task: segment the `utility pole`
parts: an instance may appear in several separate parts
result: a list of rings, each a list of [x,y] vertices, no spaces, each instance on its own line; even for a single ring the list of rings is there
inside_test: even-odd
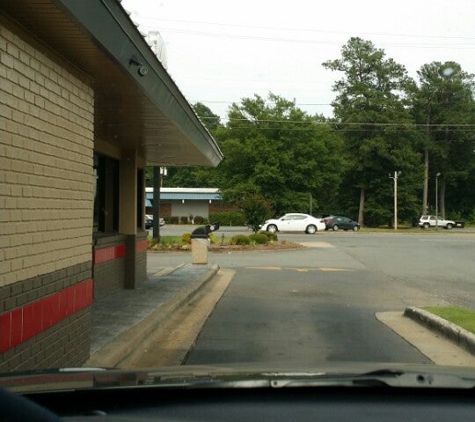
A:
[[[390,173],[388,177],[394,180],[394,229],[397,230],[398,219],[397,212],[398,203],[397,198],[397,182],[398,178],[401,174],[401,171],[395,171],[393,176],[392,177]]]
[[[436,230],[438,230],[438,179],[441,174],[439,171],[436,175],[435,191],[435,195],[436,213]]]
[[[160,226],[159,222],[160,210],[160,197],[161,175],[161,168],[157,166],[153,166],[153,212],[152,211],[153,216],[153,233],[152,235],[154,239],[160,240]]]

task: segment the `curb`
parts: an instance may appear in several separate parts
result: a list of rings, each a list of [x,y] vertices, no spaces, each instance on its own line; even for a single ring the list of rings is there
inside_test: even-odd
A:
[[[181,264],[176,267],[170,267],[164,268],[152,275],[155,277],[166,276],[181,268],[185,266],[186,264],[182,263],[184,264]]]
[[[440,317],[422,309],[415,307],[409,307],[404,310],[404,315],[432,330],[442,335],[446,338],[465,350],[475,356],[475,334],[468,331]]]
[[[207,283],[216,275],[220,268],[218,264],[212,264],[211,268],[204,275],[187,287],[178,293],[170,300],[160,306],[144,319],[129,328],[92,355],[83,366],[89,366],[111,368],[119,368],[134,358],[135,354],[140,353],[140,348],[136,346],[150,335],[166,320],[181,307],[186,306]],[[181,267],[178,267],[169,272],[171,273]]]

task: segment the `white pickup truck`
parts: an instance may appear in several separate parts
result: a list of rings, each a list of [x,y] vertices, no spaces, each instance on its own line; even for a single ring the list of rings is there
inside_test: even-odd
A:
[[[425,216],[421,216],[418,225],[423,228],[426,229],[430,227],[442,227],[446,229],[451,229],[456,226],[456,225],[455,221],[451,220],[447,220],[442,217],[438,216],[437,218],[433,215],[423,215]]]

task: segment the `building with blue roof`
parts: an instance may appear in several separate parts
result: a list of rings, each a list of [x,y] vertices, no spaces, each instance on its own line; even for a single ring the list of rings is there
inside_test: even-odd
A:
[[[169,221],[173,218],[179,221],[183,221],[186,217],[190,223],[195,217],[199,216],[208,219],[210,214],[217,212],[230,211],[236,211],[235,207],[230,207],[224,203],[218,188],[174,188],[162,187],[160,190],[160,217],[164,218]],[[146,191],[146,214],[152,214],[153,202],[153,188],[147,186]]]

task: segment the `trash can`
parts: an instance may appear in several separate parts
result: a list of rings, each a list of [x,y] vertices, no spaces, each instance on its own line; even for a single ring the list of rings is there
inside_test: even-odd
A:
[[[219,229],[219,223],[214,223],[211,225],[201,226],[197,228],[192,232],[191,237],[192,260],[192,264],[208,264],[208,247],[210,243],[209,233],[215,231]]]
[[[192,264],[208,264],[208,246],[210,242],[209,238],[207,234],[192,234],[191,237]]]

